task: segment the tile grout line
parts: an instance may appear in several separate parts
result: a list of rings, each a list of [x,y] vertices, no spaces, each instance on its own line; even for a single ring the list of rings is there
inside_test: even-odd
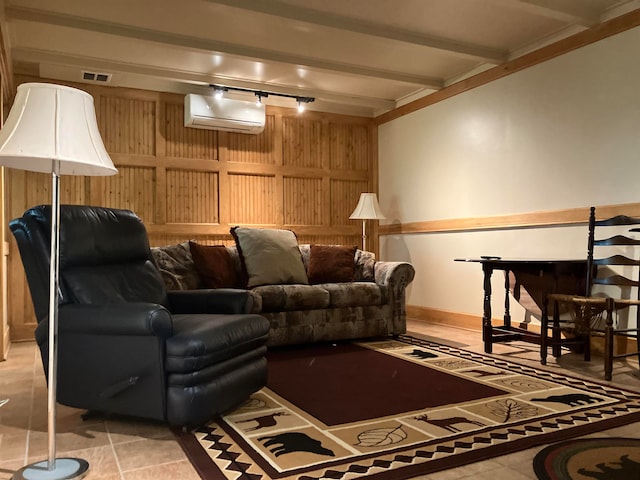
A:
[[[120,463],[113,441],[111,437],[111,434],[108,423],[109,422],[105,421],[104,422],[105,429],[107,433],[107,437],[109,441],[109,444],[113,453],[116,464],[121,480],[124,480],[124,473],[122,470]]]
[[[34,348],[31,380],[31,397],[29,419],[28,424],[28,428],[26,438],[25,451],[25,455],[23,464],[26,465],[29,463],[29,448],[33,424],[33,420],[35,408],[36,397],[35,393],[36,389],[36,371],[38,367],[38,360],[40,359],[39,350]],[[48,390],[48,383],[47,388]]]

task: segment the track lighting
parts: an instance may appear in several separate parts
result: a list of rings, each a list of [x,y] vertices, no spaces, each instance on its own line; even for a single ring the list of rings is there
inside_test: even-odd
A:
[[[264,98],[268,97],[268,94],[264,92],[254,92],[257,98],[256,103],[256,105],[261,105],[262,103],[262,99],[264,96]]]
[[[295,99],[297,103],[297,109],[301,114],[305,109],[307,104],[315,101],[315,97],[305,97],[293,95],[279,93],[248,89],[225,86],[215,85],[210,85],[214,90],[214,94],[215,98],[221,98],[225,91],[237,91],[253,93],[257,97],[256,102],[257,105],[263,104],[262,99],[270,96],[275,96]]]
[[[311,97],[295,97],[297,102],[297,109],[299,113],[300,113],[304,112],[307,103],[312,103],[315,99]]]
[[[214,89],[214,96],[216,99],[220,99],[222,98],[224,93],[227,89],[228,88],[217,86],[215,86]]]

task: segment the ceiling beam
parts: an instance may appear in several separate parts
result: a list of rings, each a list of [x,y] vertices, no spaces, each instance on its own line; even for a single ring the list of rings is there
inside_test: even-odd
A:
[[[497,49],[461,42],[446,38],[428,35],[387,25],[347,17],[331,13],[289,4],[279,0],[204,0],[209,2],[250,11],[257,12],[298,21],[396,41],[444,51],[498,65],[507,60],[507,52]]]
[[[395,101],[325,91],[316,89],[308,89],[266,84],[262,82],[256,82],[219,75],[156,67],[106,60],[101,58],[83,57],[36,49],[22,48],[13,48],[12,54],[15,61],[68,66],[80,69],[95,69],[107,73],[122,73],[138,75],[184,83],[203,85],[218,84],[258,90],[267,90],[275,93],[290,94],[310,97],[336,103],[385,110],[395,108]]]
[[[281,63],[346,74],[370,77],[424,86],[437,89],[442,88],[444,84],[443,79],[402,72],[377,69],[354,64],[348,64],[315,58],[307,57],[247,46],[141,28],[123,24],[100,21],[94,19],[57,13],[48,11],[17,7],[7,7],[5,11],[8,19],[22,20],[55,25],[152,42],[200,51],[221,53],[260,60],[276,61]]]
[[[599,23],[601,13],[598,9],[589,7],[586,2],[577,2],[574,0],[497,0],[498,3],[522,10],[532,14],[545,17],[586,27],[591,27]]]

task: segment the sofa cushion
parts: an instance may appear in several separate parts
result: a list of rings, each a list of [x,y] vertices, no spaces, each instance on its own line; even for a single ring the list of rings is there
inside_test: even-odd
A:
[[[250,288],[262,285],[298,284],[309,284],[295,234],[291,230],[271,229],[262,229],[235,227],[230,230],[235,239],[243,268],[247,276],[247,287]]]
[[[330,297],[330,302],[329,306],[332,308],[339,307],[349,307],[379,305],[386,303],[387,299],[387,293],[386,288],[375,283],[371,282],[353,282],[351,283],[330,283],[318,285],[329,293]]]
[[[203,245],[190,241],[189,246],[195,267],[198,274],[204,287],[212,289],[223,288],[235,288],[239,286],[239,281],[232,258],[225,246],[221,245]]]
[[[200,285],[200,279],[195,269],[188,242],[184,242],[179,244],[151,248],[151,253],[166,286],[167,290],[188,290],[197,289]]]
[[[267,285],[253,288],[252,293],[260,295],[262,302],[262,312],[268,312],[289,311],[326,308],[329,306],[330,298],[328,291],[321,287],[309,285]]]
[[[314,284],[338,282],[351,282],[354,280],[355,268],[355,263],[354,259],[357,246],[327,245],[312,244],[310,248],[308,271],[309,283]]]

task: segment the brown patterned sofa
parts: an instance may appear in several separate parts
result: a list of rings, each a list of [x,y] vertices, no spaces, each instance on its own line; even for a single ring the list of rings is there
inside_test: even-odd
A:
[[[267,345],[272,346],[394,335],[406,333],[405,290],[414,277],[414,269],[411,263],[376,261],[374,254],[353,248],[353,282],[296,283],[270,284],[247,287],[243,272],[243,263],[241,252],[236,246],[198,246],[193,242],[184,242],[179,244],[152,248],[153,256],[169,290],[186,290],[207,288],[208,278],[202,267],[207,260],[198,253],[202,249],[216,250],[216,255],[221,253],[228,257],[237,277],[241,279],[240,283],[222,285],[226,287],[244,287],[251,292],[253,300],[249,313],[258,313],[268,319],[271,325]],[[300,253],[305,271],[309,273],[312,245],[301,244],[296,246]],[[212,275],[221,273],[219,268]],[[195,262],[193,252],[199,261]]]

